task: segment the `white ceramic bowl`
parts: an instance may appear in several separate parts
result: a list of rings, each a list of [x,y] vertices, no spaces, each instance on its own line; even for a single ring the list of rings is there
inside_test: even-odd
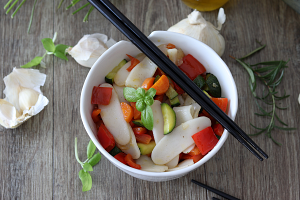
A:
[[[105,76],[123,59],[127,58],[126,54],[134,56],[141,52],[131,43],[126,41],[120,41],[104,53],[95,63],[88,74],[84,83],[81,95],[80,104],[80,111],[82,120],[85,128],[88,134],[96,146],[105,157],[113,164],[125,172],[137,178],[150,181],[165,181],[175,179],[185,175],[201,166],[216,154],[224,143],[228,136],[228,132],[225,130],[217,145],[202,159],[193,165],[176,171],[166,172],[148,172],[132,168],[123,164],[110,155],[101,145],[97,139],[97,131],[94,123],[91,117],[93,106],[91,103],[91,95],[93,87],[105,82]],[[185,54],[191,54],[204,65],[208,72],[213,73],[218,79],[222,87],[222,97],[227,97],[229,100],[229,117],[234,120],[237,111],[238,103],[237,89],[232,75],[227,66],[219,56],[209,47],[203,43],[188,36],[176,33],[165,31],[154,31],[148,38],[157,45],[171,43],[182,49]]]

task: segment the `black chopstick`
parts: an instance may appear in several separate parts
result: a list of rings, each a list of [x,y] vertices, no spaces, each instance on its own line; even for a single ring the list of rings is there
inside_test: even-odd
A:
[[[237,198],[223,192],[211,187],[197,181],[193,179],[191,181],[196,184],[216,194],[218,194],[218,195],[230,200],[241,200]]]
[[[260,160],[263,160],[261,156],[245,141],[247,141],[265,157],[268,157],[236,124],[204,94],[183,72],[176,66],[143,34],[116,8],[107,0],[87,0],[99,11],[108,19],[134,44],[143,52],[157,65],[177,83],[181,87],[198,103],[221,124],[241,143]],[[237,133],[240,132],[241,136]],[[169,66],[173,66],[170,69]]]

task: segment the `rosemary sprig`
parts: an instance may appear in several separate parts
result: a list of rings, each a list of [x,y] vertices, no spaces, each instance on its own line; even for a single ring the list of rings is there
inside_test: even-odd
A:
[[[255,115],[270,118],[270,120],[266,127],[260,128],[250,123],[251,126],[255,128],[258,132],[254,134],[248,134],[254,136],[264,133],[275,143],[278,145],[282,145],[274,139],[271,134],[272,130],[277,129],[287,131],[294,130],[297,128],[289,128],[287,124],[282,121],[278,116],[276,112],[277,109],[284,110],[288,107],[281,107],[277,106],[277,101],[285,99],[290,96],[285,94],[278,96],[278,91],[276,91],[276,87],[280,84],[283,78],[285,68],[287,68],[288,61],[282,61],[284,60],[276,61],[272,61],[262,62],[254,64],[250,64],[243,61],[243,60],[265,48],[266,45],[261,45],[261,46],[248,54],[238,59],[231,56],[230,57],[234,59],[244,67],[248,73],[250,78],[249,82],[249,86],[253,96],[256,98],[255,101],[261,113],[255,113]],[[266,88],[263,92],[262,96],[258,96],[256,93],[256,86],[257,78],[264,84]],[[262,101],[264,103],[269,107],[271,107],[271,111],[267,111],[259,105],[258,100]],[[282,126],[275,125],[275,121],[278,121]]]
[[[20,0],[7,0],[9,1],[5,4],[4,9],[6,10],[6,14],[8,14],[15,6]],[[37,0],[35,0],[33,5],[31,14],[28,27],[27,29],[27,33],[29,33],[33,19],[34,13],[35,8]],[[19,10],[26,1],[27,0],[22,0],[22,1],[17,7],[14,11],[10,18],[12,18],[16,15]],[[84,18],[83,21],[83,22],[87,22],[90,14],[94,8],[95,7],[91,6]],[[72,13],[72,15],[76,14],[78,12],[89,5],[91,4],[89,4],[88,2]],[[73,0],[69,6],[65,9],[67,10],[72,7],[76,4],[82,0]],[[63,3],[64,1],[65,0],[60,0],[57,8],[59,9]]]

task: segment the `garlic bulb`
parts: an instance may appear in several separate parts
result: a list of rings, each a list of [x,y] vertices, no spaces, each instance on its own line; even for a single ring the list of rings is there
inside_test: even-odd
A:
[[[110,47],[116,43],[113,39],[109,39],[109,41],[107,36],[103,34],[95,33],[97,34],[85,35],[84,35],[74,47],[70,47],[65,51],[68,53],[81,65],[86,67],[90,67],[91,68],[98,58]]]
[[[223,37],[219,32],[221,30],[222,26],[226,19],[226,16],[223,8],[220,8],[218,15],[218,27],[216,27],[209,22],[208,22],[204,19],[199,11],[195,10],[187,16],[189,17],[185,19],[184,19],[176,24],[169,28],[168,31],[175,32],[187,35],[196,39],[206,44],[212,48],[219,56],[222,56],[224,52],[225,48],[225,41]]]
[[[49,102],[47,98],[41,93],[40,86],[44,85],[46,79],[46,75],[39,72],[39,70],[31,69],[18,69],[14,68],[12,73],[4,77],[4,82],[6,87],[4,91],[6,98],[4,99],[0,99],[0,124],[6,128],[16,128],[31,117],[39,113]]]

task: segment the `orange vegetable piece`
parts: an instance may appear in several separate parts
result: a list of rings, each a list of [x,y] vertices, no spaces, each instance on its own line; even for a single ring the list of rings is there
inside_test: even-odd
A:
[[[152,139],[152,137],[148,134],[135,134],[136,140],[138,142],[146,144],[149,144]]]
[[[124,102],[122,102],[120,103],[122,110],[125,121],[129,123],[132,119],[134,115],[134,111],[132,107],[128,104]]]
[[[168,90],[169,86],[169,80],[167,76],[163,75],[158,79],[158,80],[151,88],[157,89],[156,90],[156,95],[161,95],[163,94]]]
[[[141,119],[141,112],[136,109],[136,103],[134,102],[132,102],[130,103],[132,107],[134,112],[133,113],[133,117],[136,121],[136,119]]]
[[[94,109],[91,115],[92,119],[93,119],[94,123],[98,123],[101,119],[99,115],[101,111],[101,109]]]
[[[127,68],[127,72],[128,70],[130,72],[136,65],[140,63],[141,62],[137,59],[127,54],[126,54],[130,59],[131,61],[131,65]]]
[[[138,134],[139,135],[147,133],[147,129],[143,127],[134,127],[133,130],[134,134]]]
[[[171,49],[175,48],[177,47],[173,44],[170,43],[166,45],[166,48]]]
[[[202,159],[204,157],[200,152],[200,154],[193,156],[193,162],[195,163]]]
[[[125,157],[125,162],[131,167],[137,169],[141,169],[141,166],[138,164],[136,164],[131,155],[132,154],[127,154]]]
[[[196,156],[195,155],[201,154],[201,153],[198,147],[195,145],[195,146],[188,154],[192,156]]]
[[[146,90],[150,89],[153,85],[155,78],[153,77],[149,77],[151,78],[146,78],[143,83],[141,87],[142,88]]]

